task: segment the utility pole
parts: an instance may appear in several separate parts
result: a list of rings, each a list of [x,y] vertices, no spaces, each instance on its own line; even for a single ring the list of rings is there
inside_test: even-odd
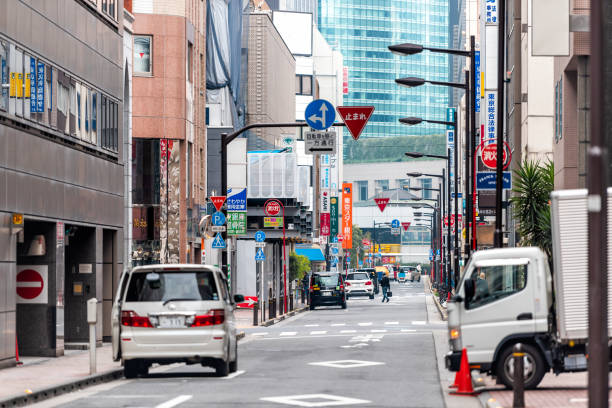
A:
[[[497,249],[503,247],[502,210],[503,182],[503,169],[504,165],[503,161],[504,143],[504,122],[505,108],[504,99],[505,57],[505,43],[506,31],[505,27],[506,13],[506,0],[499,0],[498,15],[498,71],[497,86],[498,90],[497,107],[497,145],[496,176],[496,205],[494,241],[494,245]]]
[[[589,317],[588,366],[588,390],[589,408],[603,408],[608,407],[609,392],[608,387],[609,376],[608,319],[608,290],[607,265],[608,261],[607,240],[607,194],[608,156],[606,136],[612,120],[609,114],[610,106],[609,98],[605,98],[612,85],[610,69],[611,63],[607,45],[610,37],[609,11],[612,4],[611,0],[591,0],[590,22],[591,26],[591,76],[590,80],[591,106],[591,141],[587,155],[587,179],[588,197],[587,201],[588,217],[588,254],[589,286],[588,307]]]

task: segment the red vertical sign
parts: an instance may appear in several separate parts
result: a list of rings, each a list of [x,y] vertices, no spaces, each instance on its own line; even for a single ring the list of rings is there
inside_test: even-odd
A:
[[[320,213],[320,236],[328,236],[330,235],[331,225],[331,218],[330,213]]]
[[[342,183],[342,233],[343,237],[342,246],[343,249],[352,249],[352,183]]]
[[[346,95],[349,93],[348,74],[348,67],[343,67],[343,94]]]

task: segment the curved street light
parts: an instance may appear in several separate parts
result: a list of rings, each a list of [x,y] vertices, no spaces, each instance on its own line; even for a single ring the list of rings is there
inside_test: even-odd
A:
[[[413,55],[421,53],[424,50],[428,50],[434,52],[445,53],[449,54],[465,56],[469,57],[473,55],[473,51],[468,50],[448,49],[444,49],[429,47],[424,47],[423,45],[411,43],[404,43],[388,46],[388,49],[393,53],[397,55]]]
[[[426,83],[433,85],[439,85],[452,87],[454,88],[467,89],[468,87],[466,84],[453,82],[442,81],[426,80],[422,78],[414,77],[407,77],[395,79],[395,82],[399,85],[405,86],[410,88],[424,85]]]

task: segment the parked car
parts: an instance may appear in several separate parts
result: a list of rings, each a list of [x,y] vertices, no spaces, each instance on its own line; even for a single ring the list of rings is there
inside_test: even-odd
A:
[[[398,282],[400,283],[404,283],[410,278],[411,274],[411,272],[410,267],[405,266],[401,266],[399,271],[398,274]]]
[[[329,305],[339,305],[345,310],[347,306],[346,301],[344,281],[341,273],[335,272],[315,272],[310,276],[309,299],[310,310],[314,310],[316,306]]]
[[[245,301],[242,295],[230,296],[226,279],[218,268],[206,265],[164,264],[136,267],[123,273],[120,279],[118,291],[111,315],[113,360],[122,360],[125,378],[133,378],[139,375],[146,375],[152,363],[169,364],[180,362],[214,367],[218,376],[224,376],[237,370],[238,358],[235,321],[233,315],[235,304]]]
[[[374,286],[367,272],[351,272],[346,275],[345,284],[345,295],[347,300],[349,297],[360,296],[369,296],[370,299],[374,299]]]

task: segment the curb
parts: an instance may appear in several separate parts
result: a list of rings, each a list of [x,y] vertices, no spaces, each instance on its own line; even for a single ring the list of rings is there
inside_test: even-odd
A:
[[[268,327],[272,325],[280,322],[299,313],[303,312],[307,310],[308,310],[308,306],[304,306],[304,307],[297,309],[294,310],[287,313],[276,318],[270,319],[263,322],[259,324],[259,326]]]
[[[427,279],[428,283],[428,290],[432,297],[435,305],[439,312],[442,319],[442,320],[446,321],[448,320],[448,316],[447,311],[443,308],[439,302],[438,298],[434,295],[431,287],[431,283],[429,279]]]
[[[90,386],[97,385],[115,380],[123,377],[123,368],[118,368],[98,374],[94,374],[75,381],[71,381],[45,388],[28,394],[15,396],[0,400],[0,408],[17,407],[32,404],[64,394],[86,388]]]

